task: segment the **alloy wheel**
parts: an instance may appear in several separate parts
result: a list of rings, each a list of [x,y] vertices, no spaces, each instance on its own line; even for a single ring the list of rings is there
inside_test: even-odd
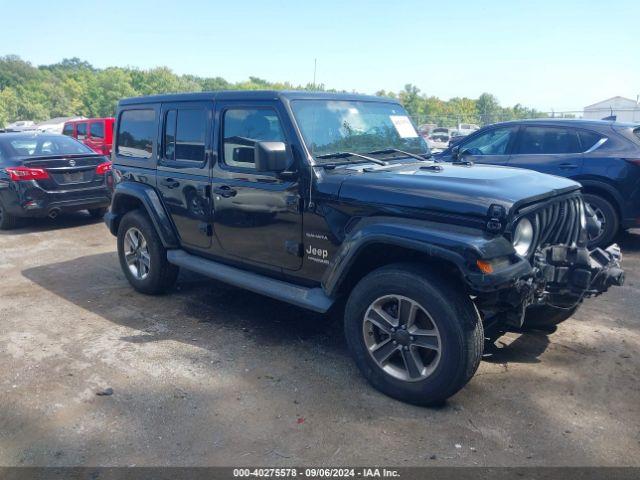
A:
[[[124,238],[124,253],[127,266],[134,277],[139,280],[143,280],[149,275],[150,267],[150,255],[147,242],[140,230],[134,227],[130,227],[126,232]]]
[[[373,301],[366,311],[363,323],[364,340],[369,353],[378,366],[388,374],[400,380],[412,382],[423,380],[434,372],[440,361],[442,344],[438,328],[424,307],[410,298],[398,295],[386,295]]]

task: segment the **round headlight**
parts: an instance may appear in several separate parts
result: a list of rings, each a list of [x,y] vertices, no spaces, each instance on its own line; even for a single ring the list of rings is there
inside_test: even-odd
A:
[[[521,256],[525,256],[528,254],[533,242],[533,237],[534,235],[532,223],[527,218],[523,218],[518,223],[514,232],[513,239],[513,245],[517,254]]]

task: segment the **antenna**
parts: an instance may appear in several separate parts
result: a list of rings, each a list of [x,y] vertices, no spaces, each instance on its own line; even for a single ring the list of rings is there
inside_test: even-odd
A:
[[[316,80],[317,62],[317,58],[314,58],[314,65],[313,82],[313,88],[316,89]]]

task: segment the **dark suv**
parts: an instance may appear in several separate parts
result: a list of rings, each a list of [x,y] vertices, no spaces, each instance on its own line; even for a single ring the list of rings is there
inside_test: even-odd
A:
[[[98,154],[76,140],[63,135],[22,132],[20,133],[0,133],[0,229],[9,229],[15,227],[17,220],[22,217],[56,217],[60,212],[87,209],[92,216],[101,219],[110,203],[111,190],[106,183],[112,178],[107,175],[111,168],[111,164],[107,157]]]
[[[626,229],[640,226],[640,125],[593,120],[539,119],[499,123],[485,127],[462,140],[440,154],[437,158],[445,160],[464,160],[476,162],[525,168],[573,179],[582,183],[585,201],[592,208],[601,224],[600,229],[590,241],[589,247],[610,245],[620,228]]]
[[[116,138],[112,155],[115,186],[111,208],[104,218],[117,243],[121,267],[130,284],[140,292],[154,294],[166,291],[175,281],[180,267],[317,312],[343,312],[347,344],[362,373],[378,389],[396,398],[419,404],[438,404],[465,385],[478,367],[486,337],[494,338],[511,328],[552,326],[571,316],[585,297],[596,295],[624,281],[617,247],[591,252],[585,247],[589,228],[597,228],[597,222],[585,209],[577,182],[521,169],[434,162],[423,139],[419,136],[402,106],[395,100],[354,95],[295,92],[220,92],[145,97],[121,100],[117,113]]]

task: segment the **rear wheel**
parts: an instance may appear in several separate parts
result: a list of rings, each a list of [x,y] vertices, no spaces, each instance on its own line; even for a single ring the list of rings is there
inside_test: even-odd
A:
[[[107,212],[107,208],[103,207],[104,208],[89,209],[88,211],[91,217],[98,219],[102,219],[106,213]]]
[[[468,382],[478,368],[483,348],[482,324],[472,301],[451,283],[421,268],[408,264],[396,264],[375,270],[360,281],[349,296],[345,311],[345,334],[349,348],[360,370],[373,386],[389,396],[408,402],[421,405],[438,405],[454,394]]]
[[[598,195],[588,193],[583,195],[584,200],[592,209],[601,225],[600,231],[593,237],[589,240],[588,247],[592,249],[599,247],[604,248],[608,247],[612,242],[620,227],[620,223],[617,212],[615,208],[610,201]]]
[[[179,270],[177,266],[170,264],[167,260],[166,251],[154,227],[147,216],[139,210],[135,210],[126,214],[120,223],[118,230],[117,243],[119,258],[122,269],[129,282],[137,291],[148,294],[156,294],[163,293],[175,283]]]
[[[7,230],[15,228],[17,224],[18,218],[11,214],[7,212],[4,206],[0,202],[0,230]]]

